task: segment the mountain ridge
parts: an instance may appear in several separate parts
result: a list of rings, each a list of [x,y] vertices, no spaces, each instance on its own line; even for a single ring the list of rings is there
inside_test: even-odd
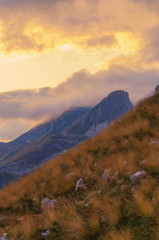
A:
[[[112,120],[118,119],[122,115],[133,108],[133,106],[129,99],[128,93],[122,90],[114,92],[110,94],[94,107],[90,108],[75,108],[65,112],[59,117],[56,119],[52,120],[55,126],[55,131],[51,121],[38,126],[32,129],[18,138],[11,142],[5,145],[4,152],[0,151],[1,156],[0,159],[0,173],[2,174],[5,172],[12,175],[14,174],[18,177],[27,173],[28,173],[45,162],[52,157],[58,155],[62,152],[70,148],[74,147],[84,140],[90,137],[98,132],[109,125]],[[93,131],[93,134],[87,135],[86,133],[95,126],[95,131]],[[4,185],[4,181],[3,183],[1,179],[0,186]],[[8,144],[11,149],[7,148]],[[32,136],[31,140],[28,136]],[[70,128],[68,127],[70,124]]]
[[[96,129],[99,124],[103,124],[100,129],[101,130],[105,127],[111,122],[115,119],[117,119],[122,115],[126,113],[129,110],[133,109],[133,105],[130,100],[129,97],[128,93],[122,90],[119,90],[112,92],[93,108],[90,111],[86,116],[84,116],[80,119],[72,126],[69,127],[68,132],[68,133],[73,134],[83,134],[86,136],[91,137],[100,131],[96,131]],[[92,134],[88,134],[89,130],[92,130]]]

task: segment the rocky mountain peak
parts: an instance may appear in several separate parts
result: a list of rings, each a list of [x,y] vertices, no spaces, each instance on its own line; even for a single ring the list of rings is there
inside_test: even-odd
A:
[[[123,97],[128,98],[129,97],[128,92],[127,92],[123,90],[118,90],[111,92],[107,97],[107,98],[118,97]]]
[[[155,95],[158,91],[159,93],[159,85],[157,85],[154,91]]]

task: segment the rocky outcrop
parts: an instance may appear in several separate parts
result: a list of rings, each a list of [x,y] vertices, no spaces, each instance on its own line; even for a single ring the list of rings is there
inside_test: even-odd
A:
[[[157,94],[159,91],[159,85],[157,85],[154,91],[154,94]]]
[[[133,105],[130,100],[127,92],[120,90],[111,93],[98,104],[93,108],[92,108],[90,112],[77,121],[73,126],[68,129],[68,133],[75,135],[84,135],[88,137],[91,137],[96,134],[104,128],[108,126],[113,120],[118,119],[125,113],[133,108]]]

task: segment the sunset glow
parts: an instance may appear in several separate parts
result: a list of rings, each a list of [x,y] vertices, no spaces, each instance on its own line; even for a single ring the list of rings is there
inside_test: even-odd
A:
[[[159,4],[157,0],[152,1],[134,0],[101,0],[97,1],[75,0],[38,1],[34,0],[22,1],[0,0],[0,91],[2,99],[7,105],[14,101],[23,105],[23,96],[17,97],[17,90],[24,92],[33,91],[33,93],[42,91],[41,88],[58,88],[51,91],[62,93],[64,86],[68,84],[71,94],[68,99],[63,102],[59,100],[60,108],[63,110],[71,106],[73,99],[76,91],[73,85],[77,85],[78,78],[84,73],[86,78],[80,90],[79,96],[85,93],[85,89],[90,88],[94,79],[98,79],[100,89],[98,89],[98,93],[93,92],[92,99],[88,100],[88,104],[94,104],[96,99],[101,97],[105,94],[114,89],[118,89],[122,88],[130,92],[134,101],[138,101],[140,95],[149,93],[158,81],[159,65],[159,49],[158,45],[159,29]],[[59,96],[49,95],[50,91],[47,96],[50,102],[55,102]],[[28,128],[37,122],[37,118],[29,119]],[[16,92],[14,99],[10,98],[4,101],[4,93],[10,96]],[[43,120],[51,115],[50,112],[44,116],[39,116],[38,121]],[[73,105],[79,105],[83,102],[79,99],[75,99]],[[139,88],[136,83],[138,79],[140,86],[145,81],[144,88]],[[25,111],[30,112],[29,102]],[[25,121],[27,113],[20,117]],[[113,80],[113,85],[108,84]],[[30,100],[25,99],[26,102]],[[36,101],[38,108],[38,101]]]

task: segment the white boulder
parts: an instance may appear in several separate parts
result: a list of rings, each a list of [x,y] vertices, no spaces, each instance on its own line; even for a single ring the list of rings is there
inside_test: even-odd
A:
[[[45,231],[47,232],[43,232],[40,234],[44,237],[46,237],[50,235],[51,234],[50,230]]]
[[[83,179],[81,177],[77,182],[75,187],[75,191],[77,191],[79,189],[87,189],[86,184],[85,184]]]
[[[146,177],[147,173],[144,171],[139,171],[130,176],[130,179],[133,184],[136,180],[141,180],[146,179]]]

